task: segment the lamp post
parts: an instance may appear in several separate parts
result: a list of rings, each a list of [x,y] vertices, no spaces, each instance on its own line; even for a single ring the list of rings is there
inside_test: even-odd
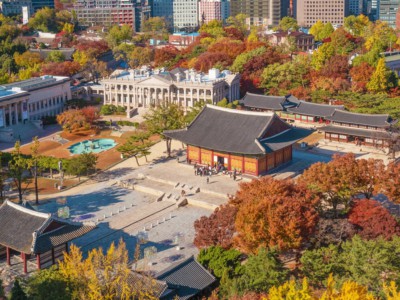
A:
[[[58,162],[58,167],[60,174],[60,184],[59,188],[61,191],[63,184],[63,177],[64,175],[62,167],[62,162],[60,159]]]

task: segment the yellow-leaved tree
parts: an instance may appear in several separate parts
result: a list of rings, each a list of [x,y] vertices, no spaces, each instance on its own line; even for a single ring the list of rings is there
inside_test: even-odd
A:
[[[395,282],[391,281],[389,285],[384,284],[383,289],[383,291],[385,295],[387,300],[399,300],[400,298],[400,292]]]
[[[299,288],[296,283],[295,280],[291,280],[278,287],[272,287],[269,291],[269,296],[268,300],[280,300],[284,299],[297,300],[315,300],[316,298],[312,296],[308,283],[307,278],[304,278],[301,287]]]
[[[110,300],[115,299],[126,299],[151,300],[156,299],[154,292],[155,282],[154,280],[143,275],[132,273],[128,263],[128,253],[126,249],[125,243],[121,240],[117,246],[112,244],[105,254],[101,248],[90,251],[87,258],[83,259],[81,250],[72,244],[70,253],[64,255],[64,261],[60,262],[59,271],[67,279],[71,286],[73,297],[75,299],[89,300],[100,299]]]
[[[327,288],[320,299],[321,300],[377,300],[371,293],[369,293],[367,288],[353,281],[348,280],[344,282],[339,290],[334,289],[335,283],[335,282],[331,273],[327,281]]]

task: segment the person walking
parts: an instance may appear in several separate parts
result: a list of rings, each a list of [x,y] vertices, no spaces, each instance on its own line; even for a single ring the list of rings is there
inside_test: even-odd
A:
[[[206,182],[208,183],[206,184],[209,184],[210,176],[207,176]]]

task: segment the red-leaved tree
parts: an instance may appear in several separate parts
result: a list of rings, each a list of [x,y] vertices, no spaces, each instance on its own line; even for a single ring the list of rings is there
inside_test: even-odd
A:
[[[318,214],[316,208],[319,202],[319,198],[307,190],[305,187],[295,184],[291,181],[275,180],[269,177],[264,178],[247,183],[242,184],[233,201],[238,206],[238,210],[235,222],[235,226],[237,234],[234,239],[234,243],[238,248],[246,253],[256,253],[260,247],[268,247],[277,246],[280,250],[298,249],[309,237],[314,232],[318,219]]]
[[[389,199],[389,200],[399,204],[400,200],[400,164],[396,164],[392,163],[387,166],[387,167],[381,179],[381,181],[379,185],[379,191],[385,194]]]
[[[400,227],[398,223],[395,218],[391,215],[389,211],[385,208],[378,202],[374,200],[363,199],[355,202],[352,207],[349,213],[349,221],[353,224],[357,226],[358,230],[358,234],[362,237],[368,239],[374,239],[380,236],[384,237],[386,239],[390,239],[392,236],[400,234]]]
[[[208,217],[204,216],[199,219],[195,221],[194,225],[195,229],[195,234],[194,243],[197,248],[205,248],[211,246],[220,246],[226,249],[232,248],[233,237],[235,230],[235,226],[234,226],[237,209],[234,205],[227,204],[219,207]]]

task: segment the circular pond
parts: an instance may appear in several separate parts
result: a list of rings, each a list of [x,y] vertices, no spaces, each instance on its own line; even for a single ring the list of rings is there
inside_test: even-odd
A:
[[[116,145],[115,141],[112,139],[96,139],[92,140],[87,140],[76,143],[68,147],[69,151],[73,154],[92,153],[99,153],[115,147]]]

